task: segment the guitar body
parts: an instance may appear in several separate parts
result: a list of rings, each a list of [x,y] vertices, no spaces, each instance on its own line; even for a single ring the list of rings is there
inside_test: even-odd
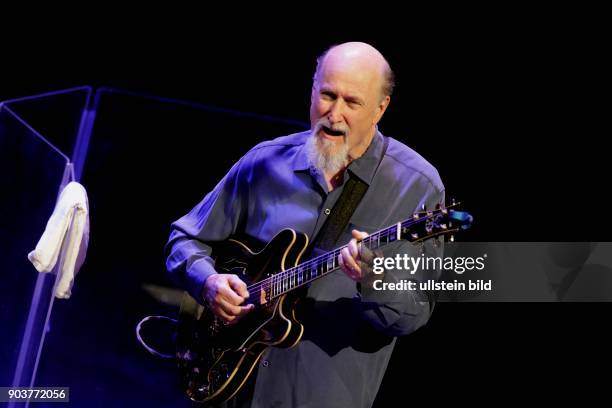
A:
[[[218,318],[205,306],[201,305],[187,294],[181,306],[177,336],[177,355],[181,385],[192,400],[207,403],[216,403],[228,400],[238,392],[254,369],[265,349],[270,346],[289,348],[295,346],[302,337],[303,327],[297,320],[294,313],[294,307],[299,297],[293,292],[266,301],[266,294],[263,290],[257,295],[251,295],[247,302],[256,304],[255,309],[241,318],[237,324],[228,325]],[[254,251],[241,241],[229,239],[220,247],[214,249],[215,269],[220,273],[235,273],[250,286],[279,272],[297,265],[308,245],[308,237],[291,229],[285,229],[280,232],[259,252]]]
[[[212,248],[217,272],[237,274],[247,285],[250,295],[246,302],[254,304],[255,308],[234,324],[226,324],[207,307],[201,305],[187,294],[181,306],[177,335],[177,357],[182,387],[190,398],[205,405],[229,400],[239,391],[253,371],[266,348],[271,346],[285,348],[293,347],[300,341],[304,328],[295,315],[295,306],[300,297],[297,290],[339,268],[339,248],[301,263],[300,260],[308,246],[308,237],[291,229],[283,229],[261,251],[256,252],[245,243],[232,238]],[[416,213],[408,219],[371,234],[358,242],[371,250],[398,240],[404,240],[414,243],[456,232],[469,227],[473,219],[470,214],[438,206],[433,210]]]

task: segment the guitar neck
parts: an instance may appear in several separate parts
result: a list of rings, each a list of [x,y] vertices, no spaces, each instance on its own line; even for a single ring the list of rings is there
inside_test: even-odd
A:
[[[348,246],[345,245],[268,277],[249,287],[249,293],[256,294],[255,298],[257,303],[263,304],[291,291],[306,285],[340,268],[339,257],[341,251]],[[426,236],[415,231],[422,230],[429,233],[427,222],[432,221],[434,214],[430,212],[422,216],[415,215],[411,218],[371,234],[359,242],[371,250],[381,247],[398,240],[407,240],[414,242],[436,235]]]

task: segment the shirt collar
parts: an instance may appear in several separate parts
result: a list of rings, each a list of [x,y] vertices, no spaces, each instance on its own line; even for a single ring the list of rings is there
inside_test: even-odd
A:
[[[347,169],[350,174],[354,175],[369,185],[372,181],[379,163],[380,162],[384,147],[384,141],[383,136],[377,129],[372,141],[363,155],[359,158],[350,163]]]

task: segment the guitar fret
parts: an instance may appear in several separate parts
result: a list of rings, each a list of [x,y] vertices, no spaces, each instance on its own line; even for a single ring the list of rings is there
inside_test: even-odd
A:
[[[275,274],[274,277],[274,286],[275,296],[278,296],[280,294],[279,291],[279,283],[278,274]]]

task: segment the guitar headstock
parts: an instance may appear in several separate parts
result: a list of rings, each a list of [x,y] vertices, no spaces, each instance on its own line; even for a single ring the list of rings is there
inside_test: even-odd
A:
[[[443,207],[438,204],[434,210],[428,210],[424,207],[419,211],[414,213],[412,218],[402,223],[401,228],[401,238],[414,242],[418,242],[442,235],[447,237],[451,242],[454,241],[454,233],[468,229],[473,224],[473,219],[472,215],[464,211],[458,210],[459,204],[453,200],[450,205]]]

